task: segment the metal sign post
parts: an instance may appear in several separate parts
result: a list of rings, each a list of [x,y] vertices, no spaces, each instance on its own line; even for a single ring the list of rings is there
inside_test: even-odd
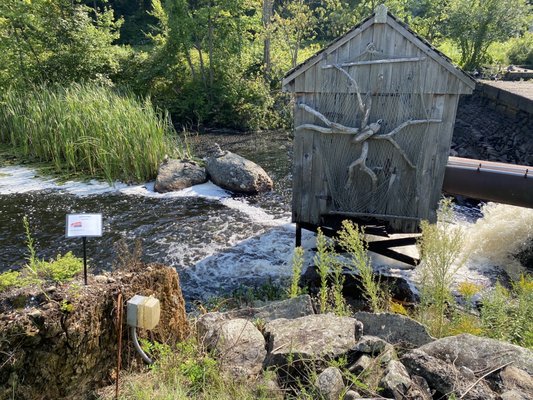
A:
[[[86,247],[87,237],[102,237],[102,214],[68,214],[66,217],[66,238],[82,237],[83,245],[84,284],[87,285],[87,262]]]

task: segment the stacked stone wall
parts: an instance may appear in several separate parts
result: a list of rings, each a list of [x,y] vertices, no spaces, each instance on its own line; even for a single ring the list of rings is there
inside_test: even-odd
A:
[[[479,85],[471,96],[463,96],[459,103],[452,145],[451,155],[462,157],[525,165],[533,165],[533,101],[504,90],[486,85]]]

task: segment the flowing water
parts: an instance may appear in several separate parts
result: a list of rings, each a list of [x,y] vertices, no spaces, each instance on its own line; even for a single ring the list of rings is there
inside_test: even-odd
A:
[[[224,149],[232,150],[262,165],[275,181],[275,191],[254,196],[235,196],[210,183],[173,193],[159,194],[153,192],[153,183],[135,186],[118,184],[113,187],[101,182],[67,182],[61,185],[52,180],[35,176],[36,171],[22,167],[0,167],[0,271],[23,266],[26,258],[25,239],[22,218],[28,216],[39,257],[47,259],[69,251],[81,256],[81,239],[65,239],[64,234],[66,213],[98,212],[104,215],[104,237],[87,239],[90,265],[93,272],[112,269],[115,256],[115,243],[124,238],[131,244],[136,239],[142,239],[144,261],[159,262],[173,266],[179,271],[185,298],[189,300],[225,294],[241,286],[257,286],[267,281],[277,283],[290,277],[290,260],[294,243],[294,227],[290,222],[291,175],[291,141],[286,133],[269,132],[250,135],[207,135],[192,139],[199,144],[217,140]],[[510,265],[519,272],[521,267],[509,255],[522,249],[533,236],[533,211],[504,205],[491,205],[486,217],[479,218],[481,212],[475,208],[458,208],[456,222],[466,229],[468,251],[475,257],[460,270],[460,278],[488,284],[494,279],[494,267]],[[393,275],[400,275],[410,279],[416,274],[387,259],[374,257],[376,267]],[[304,246],[312,247],[313,235],[304,231]]]

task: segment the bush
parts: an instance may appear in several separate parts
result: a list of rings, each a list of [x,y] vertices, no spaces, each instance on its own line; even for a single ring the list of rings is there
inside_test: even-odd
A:
[[[529,348],[533,348],[533,321],[531,317],[533,314],[533,277],[523,275],[518,282],[514,283],[510,291],[506,289],[498,283],[494,289],[486,296],[482,299],[481,316],[482,329],[485,336],[501,340],[505,340]]]
[[[125,181],[145,181],[155,177],[159,164],[166,155],[184,156],[183,152],[174,146],[172,141],[176,134],[165,115],[161,115],[155,111],[149,99],[139,100],[127,93],[120,95],[109,88],[93,85],[74,85],[67,88],[42,87],[23,93],[12,89],[5,92],[0,98],[0,124],[5,128],[0,135],[0,140],[13,146],[25,156],[52,163],[57,172],[80,173],[103,177],[109,181],[119,179]]]
[[[526,32],[522,37],[510,40],[508,43],[509,44],[509,48],[507,52],[507,58],[511,64],[533,67],[533,32]]]
[[[420,294],[419,319],[428,325],[431,334],[440,337],[445,333],[446,317],[449,304],[453,302],[451,287],[454,280],[454,275],[462,263],[457,259],[461,253],[464,236],[460,227],[454,226],[450,223],[452,214],[451,201],[447,199],[442,201],[437,224],[430,224],[426,221],[422,222],[422,234],[418,243],[422,262],[420,270]]]

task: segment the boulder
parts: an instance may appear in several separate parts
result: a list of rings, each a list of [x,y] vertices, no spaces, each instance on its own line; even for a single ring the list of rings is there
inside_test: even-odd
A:
[[[206,159],[206,170],[212,182],[223,188],[234,192],[250,194],[271,190],[273,186],[273,182],[266,172],[258,165],[247,159],[229,151],[223,152],[217,149],[209,153]]]
[[[525,371],[518,368],[512,365],[509,365],[502,370],[499,375],[500,380],[500,384],[503,388],[504,391],[514,391],[518,392],[525,398],[533,399],[533,380],[532,376]]]
[[[475,380],[461,374],[461,372],[454,364],[445,362],[438,358],[432,356],[419,349],[414,349],[403,356],[401,361],[411,375],[418,375],[425,379],[431,389],[436,391],[434,398],[448,397],[453,393],[456,397],[467,400],[486,400],[497,399],[498,395],[490,389],[484,380]]]
[[[420,347],[420,349],[431,356],[447,362],[452,362],[458,367],[464,366],[473,371],[480,371],[498,367],[510,362],[513,366],[525,370],[529,375],[533,374],[533,351],[509,343],[487,338],[480,337],[467,334],[463,334],[455,336],[446,337]]]
[[[431,342],[434,340],[428,333],[425,327],[418,322],[408,317],[402,315],[390,313],[380,313],[358,312],[353,316],[363,323],[365,335],[376,336],[394,345],[400,344],[404,347],[415,348]]]
[[[383,393],[386,396],[393,396],[397,399],[402,399],[407,397],[407,394],[412,385],[411,379],[404,365],[400,362],[396,360],[391,360],[388,364],[384,375],[381,380],[380,385],[384,390]]]
[[[361,395],[357,392],[352,390],[348,390],[345,395],[344,394],[343,400],[357,400],[361,398]]]
[[[173,191],[181,190],[194,185],[204,183],[207,181],[207,177],[205,169],[194,162],[190,161],[171,159],[166,159],[159,167],[154,189],[156,192],[163,193]]]
[[[382,339],[376,336],[364,335],[359,340],[354,348],[354,351],[362,353],[369,354],[372,356],[377,356],[391,350],[394,352],[393,346]]]
[[[357,375],[361,373],[365,370],[371,368],[374,364],[375,363],[374,359],[366,355],[361,355],[363,356],[359,357],[355,363],[349,367],[349,371]]]
[[[265,331],[269,353],[267,357],[267,364],[279,366],[287,364],[288,359],[296,360],[300,359],[311,360],[324,360],[336,358],[346,354],[354,348],[362,333],[362,324],[354,318],[346,317],[339,317],[332,314],[316,314],[291,320],[285,319],[277,319],[266,324]]]
[[[256,308],[246,308],[229,311],[225,314],[232,318],[242,318],[250,320],[255,320],[259,319],[268,322],[273,320],[282,318],[287,319],[293,319],[309,315],[315,314],[311,298],[309,295],[303,295],[295,298],[272,302],[262,307]]]
[[[208,333],[204,338],[204,343],[208,349],[214,351],[220,361],[221,369],[234,379],[244,379],[258,375],[262,369],[263,362],[265,358],[266,354],[264,338],[257,328],[249,321],[242,319],[234,319],[228,320],[218,319],[212,323],[209,328]]]
[[[328,400],[338,400],[344,389],[345,388],[341,371],[335,367],[328,367],[322,372],[318,375],[316,385],[319,393],[323,399]]]

